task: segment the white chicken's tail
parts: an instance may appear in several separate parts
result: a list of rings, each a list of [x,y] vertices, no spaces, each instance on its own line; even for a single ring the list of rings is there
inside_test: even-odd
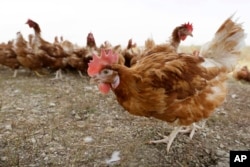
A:
[[[205,57],[207,63],[213,66],[215,65],[217,66],[226,67],[228,71],[229,72],[234,71],[233,70],[238,62],[241,53],[241,49],[245,46],[245,41],[246,35],[243,28],[242,29],[242,24],[238,23],[237,22],[232,20],[232,16],[231,16],[222,24],[215,34],[213,40],[202,46],[200,52],[199,56]]]

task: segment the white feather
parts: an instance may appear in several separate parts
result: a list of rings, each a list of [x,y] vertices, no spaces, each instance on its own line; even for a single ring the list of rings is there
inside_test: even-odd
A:
[[[107,164],[109,164],[120,160],[119,154],[121,153],[118,151],[114,151],[112,154],[111,158],[107,160],[106,161]]]
[[[243,28],[242,29],[242,24],[236,23],[236,21],[233,21],[231,16],[223,23],[216,33],[213,39],[209,42],[202,46],[200,52],[199,56],[206,58],[207,58],[203,64],[203,66],[206,66],[211,67],[216,66],[220,67],[223,66],[227,68],[230,73],[235,67],[240,57],[240,51],[245,45],[245,41],[246,35]]]

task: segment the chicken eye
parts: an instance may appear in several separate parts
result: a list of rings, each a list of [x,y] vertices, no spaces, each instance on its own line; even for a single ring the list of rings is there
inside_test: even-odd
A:
[[[103,72],[101,73],[105,74],[109,74],[109,70],[103,70]]]

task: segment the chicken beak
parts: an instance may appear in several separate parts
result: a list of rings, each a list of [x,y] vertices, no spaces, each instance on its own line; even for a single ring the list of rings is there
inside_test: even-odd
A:
[[[95,76],[91,77],[90,82],[90,84],[93,84],[100,83],[100,79],[96,74]]]
[[[193,37],[193,36],[192,32],[189,32],[188,35],[192,37]]]
[[[92,76],[90,80],[90,84],[96,84],[97,82],[97,84],[105,82],[105,81],[101,76],[97,74],[97,75]]]

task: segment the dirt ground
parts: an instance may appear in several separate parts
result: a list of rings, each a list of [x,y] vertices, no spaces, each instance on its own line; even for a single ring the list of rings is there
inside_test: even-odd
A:
[[[250,150],[250,98],[248,97],[250,93],[250,84],[229,79],[228,83],[229,91],[226,101],[208,120],[205,128],[197,132],[192,140],[185,134],[179,134],[173,143],[169,153],[167,154],[165,144],[150,145],[146,143],[152,139],[160,139],[159,133],[167,135],[173,129],[167,123],[154,119],[133,116],[126,112],[117,102],[114,95],[111,93],[105,96],[100,94],[95,85],[90,85],[88,76],[81,78],[77,73],[69,72],[63,72],[63,78],[58,80],[53,80],[54,75],[49,75],[42,77],[38,77],[26,70],[19,70],[16,78],[12,77],[13,71],[0,66],[0,167],[18,166],[23,167],[39,167],[44,166],[59,167],[63,166],[76,167],[104,167],[108,166],[119,167],[216,167],[229,166],[229,150]],[[111,155],[115,152],[120,154],[111,161]]]

